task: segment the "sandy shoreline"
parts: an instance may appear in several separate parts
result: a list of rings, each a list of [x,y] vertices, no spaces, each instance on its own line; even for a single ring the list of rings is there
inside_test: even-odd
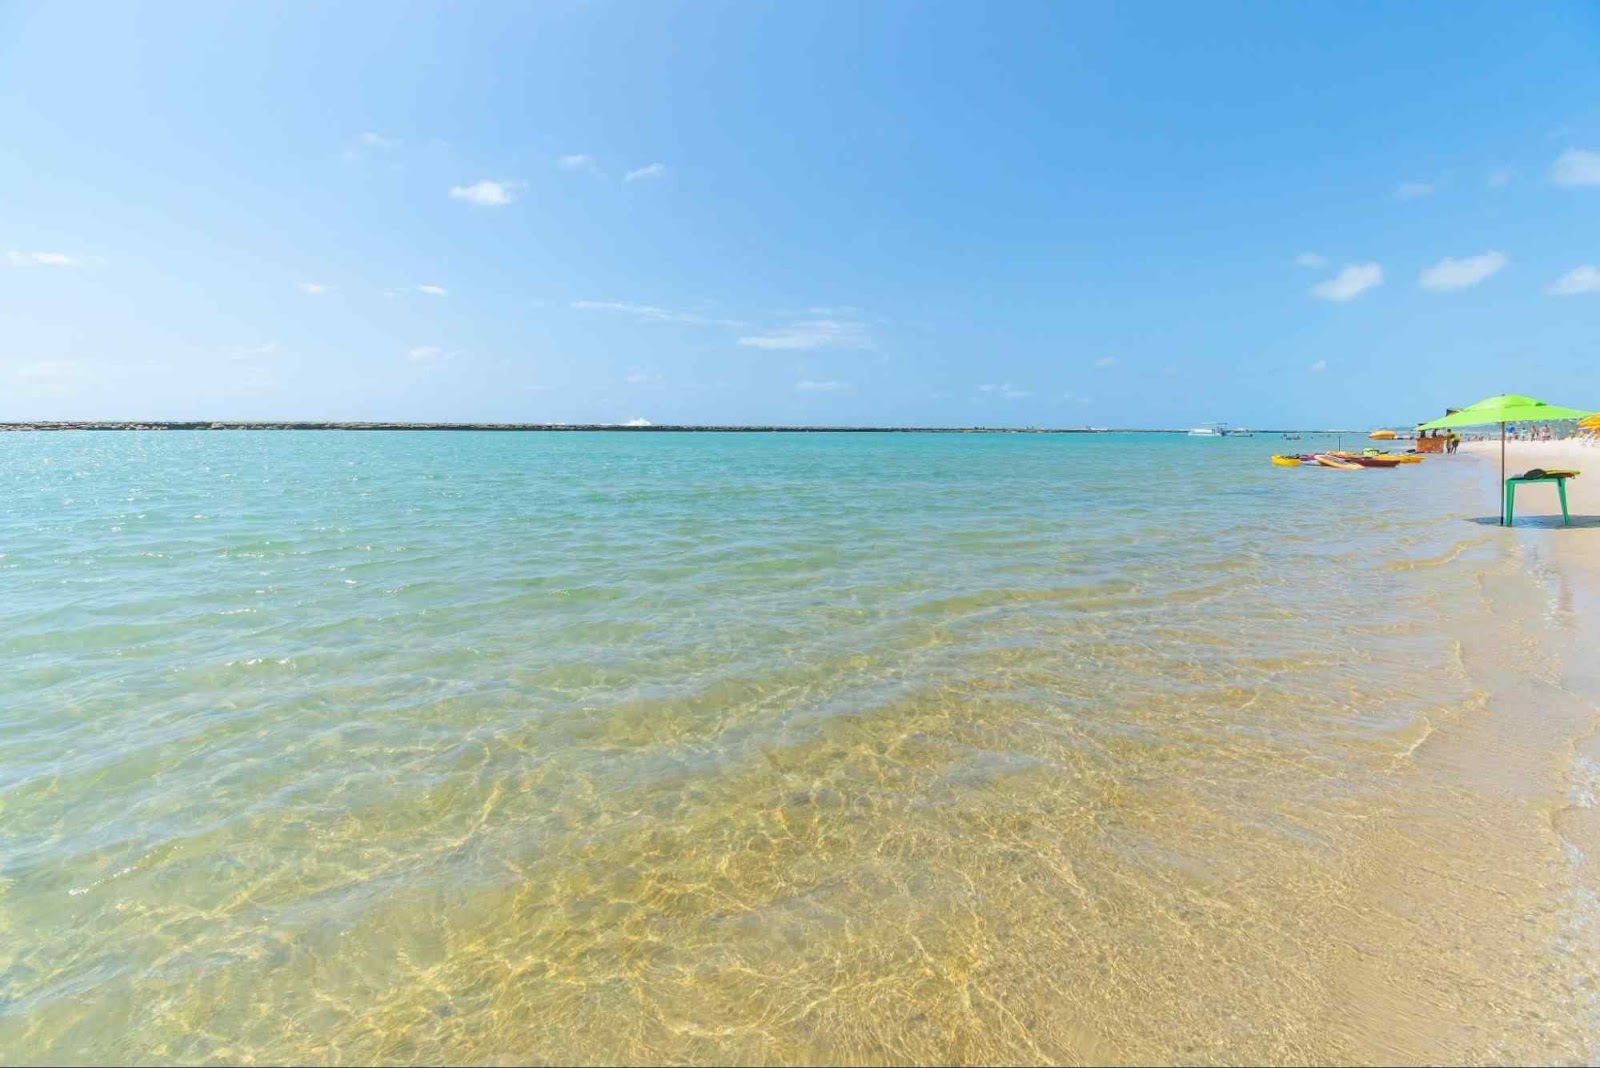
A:
[[[1568,507],[1575,520],[1580,515],[1600,516],[1600,449],[1581,445],[1571,440],[1545,442],[1513,441],[1505,443],[1507,475],[1517,475],[1533,468],[1581,470],[1584,474],[1568,482]],[[1560,511],[1554,491],[1546,487],[1529,487],[1527,491],[1519,491],[1516,501],[1517,518],[1547,515],[1559,517]],[[1462,443],[1461,452],[1479,457],[1498,466],[1501,443],[1487,440]]]

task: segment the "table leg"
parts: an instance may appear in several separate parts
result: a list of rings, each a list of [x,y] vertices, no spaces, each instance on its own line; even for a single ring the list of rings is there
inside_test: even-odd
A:
[[[1565,490],[1565,479],[1558,479],[1557,483],[1564,525],[1570,525],[1570,521]]]

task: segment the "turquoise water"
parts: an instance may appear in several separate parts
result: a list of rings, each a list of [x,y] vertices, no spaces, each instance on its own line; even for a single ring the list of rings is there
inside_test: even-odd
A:
[[[1516,833],[1499,792],[1470,786],[1466,758],[1421,759],[1464,710],[1498,708],[1459,631],[1471,623],[1495,674],[1533,672],[1530,659],[1496,654],[1550,625],[1511,539],[1472,520],[1494,510],[1478,469],[1464,457],[1386,472],[1274,469],[1265,459],[1281,442],[1148,436],[279,433],[28,433],[0,436],[0,1057],[7,1061],[1072,1060],[1559,1056],[1584,1047],[1580,1010],[1548,948],[1563,922],[1549,842],[1494,856],[1528,902],[1479,953],[1442,961],[1430,939],[1477,899],[1411,900],[1407,887],[1449,885]],[[1373,995],[1409,968],[1444,976],[1424,1004]],[[1359,942],[1392,919],[1392,962]]]

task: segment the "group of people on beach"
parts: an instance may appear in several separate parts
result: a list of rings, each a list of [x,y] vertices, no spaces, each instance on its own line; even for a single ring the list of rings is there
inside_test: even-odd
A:
[[[1443,433],[1437,430],[1431,431],[1423,431],[1418,434],[1418,442],[1442,440],[1442,444],[1431,447],[1425,446],[1419,446],[1418,451],[1424,452],[1437,451],[1442,451],[1448,454],[1454,454],[1458,449],[1462,438],[1453,429]]]

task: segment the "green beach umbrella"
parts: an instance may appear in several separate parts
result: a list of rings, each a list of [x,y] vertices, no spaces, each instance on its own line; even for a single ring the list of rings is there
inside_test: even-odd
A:
[[[1438,419],[1418,425],[1418,430],[1428,430],[1499,424],[1501,432],[1501,500],[1504,501],[1505,485],[1505,428],[1507,423],[1520,423],[1585,418],[1594,412],[1548,404],[1524,395],[1505,394],[1488,398]],[[1504,524],[1504,508],[1502,503],[1501,513]]]

